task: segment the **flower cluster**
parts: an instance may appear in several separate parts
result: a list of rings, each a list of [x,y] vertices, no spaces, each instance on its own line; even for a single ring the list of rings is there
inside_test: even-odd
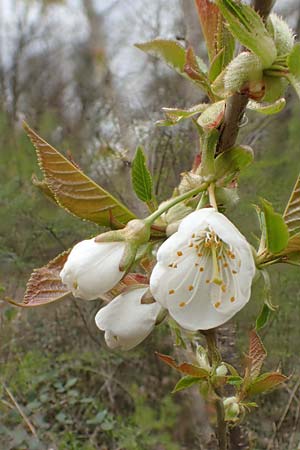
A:
[[[225,323],[247,303],[250,297],[252,281],[255,273],[255,264],[250,245],[245,238],[225,216],[212,208],[204,208],[191,213],[182,220],[177,231],[172,235],[159,247],[156,257],[157,261],[149,280],[149,285],[137,285],[123,292],[108,304],[100,309],[96,316],[96,325],[105,332],[105,339],[109,347],[128,350],[139,344],[150,334],[158,320],[160,313],[164,310],[183,328],[191,331],[211,329]],[[61,273],[62,280],[72,292],[74,296],[89,300],[97,298],[114,288],[126,272],[121,263],[124,259],[124,253],[128,252],[126,240],[106,242],[96,238],[80,242],[73,248]],[[152,297],[150,301],[143,301],[149,290]]]

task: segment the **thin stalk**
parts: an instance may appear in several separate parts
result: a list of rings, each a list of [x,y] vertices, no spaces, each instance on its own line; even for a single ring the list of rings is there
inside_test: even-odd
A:
[[[217,210],[218,210],[217,201],[216,202],[215,191],[215,184],[213,183],[211,183],[208,188],[209,199],[211,206]]]
[[[171,208],[172,207],[181,202],[194,196],[207,189],[208,185],[207,181],[196,188],[190,191],[176,197],[167,202],[161,207],[156,211],[150,215],[146,218],[144,220],[145,223],[150,225],[165,212]]]

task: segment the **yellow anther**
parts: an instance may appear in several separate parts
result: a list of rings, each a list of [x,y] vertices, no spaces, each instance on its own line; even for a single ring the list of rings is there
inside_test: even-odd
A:
[[[238,272],[236,270],[232,270],[232,274],[237,274]]]
[[[170,296],[171,295],[175,293],[175,290],[174,289],[170,289],[169,292]]]
[[[192,236],[192,238],[195,238],[195,233],[193,233]]]
[[[76,289],[78,288],[78,284],[77,281],[74,281],[73,284],[73,288]]]
[[[221,302],[219,301],[214,304],[215,308],[219,308],[221,304]]]
[[[184,307],[186,304],[186,302],[181,302],[180,304],[179,302],[179,307]]]
[[[202,257],[203,255],[203,253],[198,253],[198,257]]]
[[[195,263],[195,267],[199,266],[199,263]]]
[[[193,247],[193,243],[191,242],[189,245],[190,248]]]
[[[192,286],[191,284],[188,288],[189,291],[192,291],[194,288],[193,284]]]
[[[227,268],[228,267],[228,263],[226,262],[223,264],[224,268]]]
[[[180,256],[184,255],[183,254],[182,251],[177,251],[177,255]]]
[[[235,301],[235,297],[233,295],[230,299],[230,302],[234,302]]]
[[[199,270],[201,272],[203,272],[204,271],[204,267],[200,267]]]
[[[221,287],[222,292],[225,293],[227,288],[226,285],[223,284]]]
[[[209,279],[206,279],[206,282],[207,284],[211,282],[210,281]]]

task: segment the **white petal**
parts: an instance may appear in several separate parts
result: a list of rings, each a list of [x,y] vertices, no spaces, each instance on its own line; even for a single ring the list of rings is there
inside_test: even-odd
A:
[[[74,246],[60,274],[62,280],[72,292],[75,297],[79,297],[88,300],[94,299],[113,288],[121,279],[124,273],[119,270],[119,265],[124,252],[125,246],[124,242],[118,242],[96,243],[93,238],[81,242]]]
[[[148,304],[141,304],[141,298],[148,288],[147,287],[134,289],[118,296],[106,306],[100,309],[95,318],[96,324],[100,330],[105,331],[105,337],[107,344],[110,348],[120,348],[124,350],[129,350],[140,343],[150,334],[154,327],[158,315],[162,307],[158,303]]]

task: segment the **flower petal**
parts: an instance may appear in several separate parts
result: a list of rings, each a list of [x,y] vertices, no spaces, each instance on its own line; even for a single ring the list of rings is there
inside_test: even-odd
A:
[[[158,315],[162,307],[158,303],[146,304],[141,304],[141,299],[147,288],[137,288],[120,295],[107,305],[99,310],[95,318],[96,324],[100,330],[105,331],[105,338],[107,345],[111,348],[120,348],[124,350],[130,350],[141,342],[150,334],[154,327]]]

